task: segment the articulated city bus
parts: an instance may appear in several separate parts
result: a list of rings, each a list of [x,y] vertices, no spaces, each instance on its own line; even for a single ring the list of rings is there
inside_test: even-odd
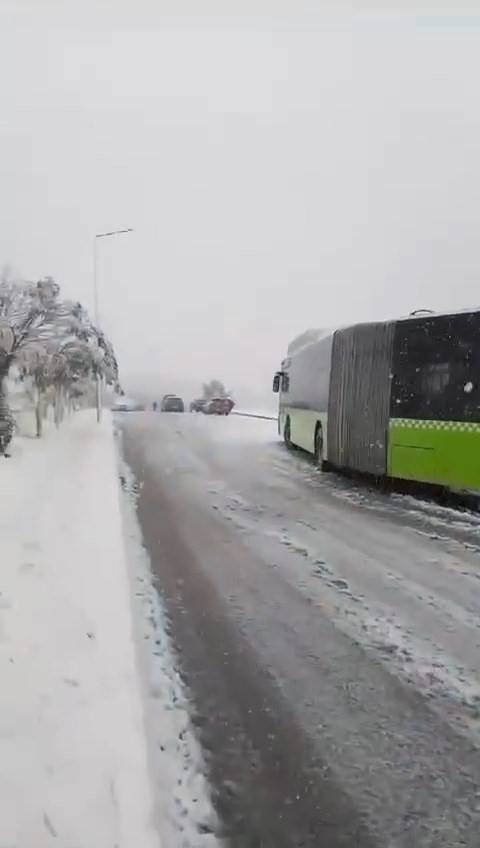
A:
[[[480,311],[466,311],[452,314],[429,314],[388,322],[361,324],[328,332],[308,333],[293,342],[274,380],[274,391],[279,392],[279,430],[288,446],[298,446],[313,454],[320,465],[439,485],[462,491],[480,491]]]

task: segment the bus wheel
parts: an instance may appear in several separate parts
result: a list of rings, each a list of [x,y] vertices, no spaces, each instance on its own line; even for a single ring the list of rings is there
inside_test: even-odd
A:
[[[314,456],[316,465],[321,468],[323,464],[323,433],[322,424],[318,421],[315,432],[314,451]]]
[[[287,418],[284,429],[284,441],[286,446],[290,451],[293,447],[293,445],[291,441],[291,437],[290,418]]]

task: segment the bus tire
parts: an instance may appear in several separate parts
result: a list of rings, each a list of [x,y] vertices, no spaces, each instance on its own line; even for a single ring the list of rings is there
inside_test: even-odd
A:
[[[314,444],[314,457],[315,463],[319,468],[323,468],[323,430],[321,422],[317,422],[315,431]]]
[[[286,446],[288,450],[293,450],[293,445],[291,441],[291,432],[290,419],[291,418],[287,417],[284,429],[284,441]]]

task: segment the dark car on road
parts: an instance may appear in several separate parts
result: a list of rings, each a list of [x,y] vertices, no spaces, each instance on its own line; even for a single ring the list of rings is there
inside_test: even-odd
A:
[[[193,400],[190,404],[190,412],[205,412],[205,406],[207,403],[207,398],[199,398]]]
[[[161,402],[161,412],[184,412],[184,402],[182,398],[173,394],[169,394],[164,396]]]

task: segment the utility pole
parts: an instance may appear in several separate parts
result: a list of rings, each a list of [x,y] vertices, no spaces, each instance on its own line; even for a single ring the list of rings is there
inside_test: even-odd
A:
[[[94,309],[94,317],[96,328],[100,330],[99,290],[98,281],[98,257],[97,240],[112,237],[133,232],[132,228],[118,230],[95,234],[93,244],[93,287]],[[102,380],[97,371],[96,384],[96,396],[97,422],[101,421],[102,401]]]

